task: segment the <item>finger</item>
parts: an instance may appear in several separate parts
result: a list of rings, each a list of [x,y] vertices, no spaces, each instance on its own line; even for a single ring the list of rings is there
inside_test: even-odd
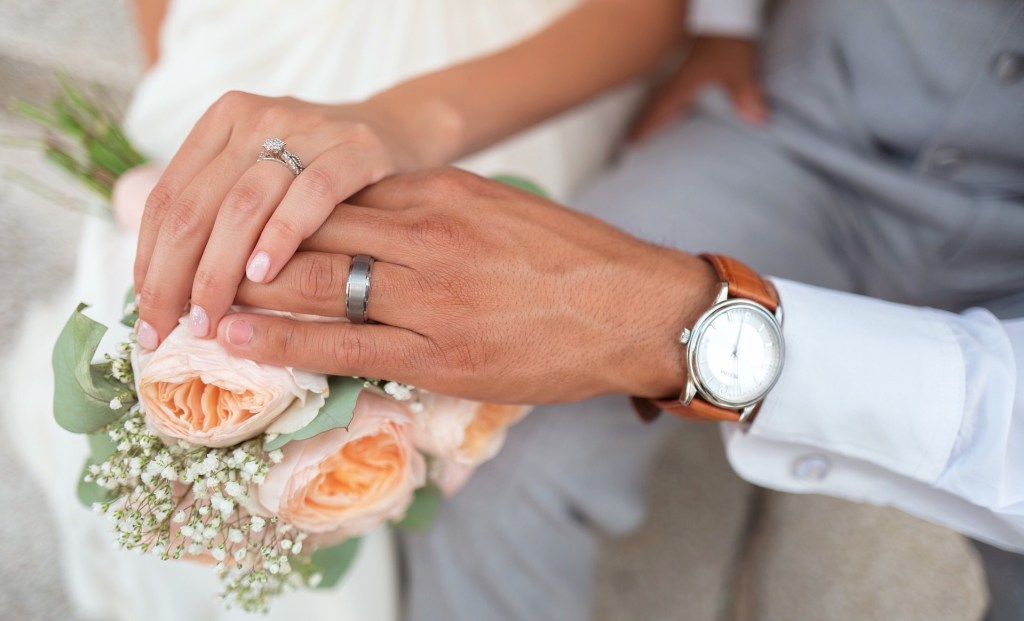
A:
[[[239,286],[236,300],[238,304],[260,308],[336,318],[346,317],[345,300],[346,287],[352,259],[347,255],[314,252],[297,252],[272,282],[261,284],[245,281]],[[419,314],[415,307],[417,301],[409,293],[414,284],[411,269],[381,261],[375,261],[372,266],[370,292],[368,298],[367,314],[369,319],[384,324],[411,327]]]
[[[371,148],[361,148],[355,144],[342,144],[319,155],[292,183],[280,205],[266,224],[249,260],[246,276],[255,282],[268,282],[273,280],[298,248],[301,242],[319,228],[338,204],[362,188],[383,178],[388,172],[386,153]]]
[[[673,84],[661,94],[655,97],[645,111],[634,125],[628,139],[633,142],[642,142],[667,125],[674,119],[687,110],[691,105],[697,90],[696,85],[688,81]]]
[[[415,379],[416,370],[429,365],[431,349],[427,338],[412,331],[385,325],[357,325],[346,322],[305,322],[283,318],[245,313],[229,314],[218,328],[218,340],[232,355],[272,365],[291,367],[341,376],[382,377],[399,381],[410,382]]]
[[[203,115],[188,135],[162,174],[160,179],[151,191],[147,199],[139,231],[133,277],[135,290],[141,292],[161,225],[175,201],[189,185],[227,146],[231,132],[231,124],[223,121],[221,113],[214,110],[222,103],[218,102]]]
[[[289,169],[274,162],[257,162],[249,167],[227,194],[218,211],[214,225],[196,272],[191,291],[191,306],[188,325],[191,332],[198,337],[212,336],[218,323],[231,304],[237,289],[245,274],[246,262],[265,224],[279,204],[295,177]]]
[[[423,196],[422,184],[436,172],[432,170],[422,170],[396,176],[388,177],[361,190],[345,201],[350,204],[371,207],[378,209],[392,211],[405,209],[422,202]]]
[[[232,150],[228,149],[220,154],[210,165],[200,173],[171,206],[161,224],[140,294],[138,334],[138,342],[144,348],[153,349],[177,324],[189,296],[196,271],[214,223],[219,207],[233,184],[251,164]]]
[[[407,221],[412,219],[399,213],[344,203],[338,205],[322,225],[300,245],[300,250],[343,254],[347,255],[368,254],[378,260],[405,265],[412,257]]]
[[[749,123],[756,125],[764,124],[769,118],[768,106],[763,92],[755,79],[749,79],[729,85],[728,89],[735,109],[738,116]]]

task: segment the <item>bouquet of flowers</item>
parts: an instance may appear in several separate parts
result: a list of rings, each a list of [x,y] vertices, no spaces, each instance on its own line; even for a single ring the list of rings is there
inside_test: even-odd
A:
[[[66,430],[87,435],[92,453],[83,470],[78,492],[81,501],[110,516],[118,545],[167,560],[192,560],[211,564],[223,582],[225,599],[247,610],[265,610],[270,597],[297,587],[330,587],[338,582],[357,551],[360,535],[385,523],[412,529],[428,525],[441,496],[455,493],[468,479],[475,467],[498,453],[508,427],[526,415],[527,407],[477,403],[433,394],[393,382],[326,375],[270,366],[231,357],[214,341],[195,338],[181,325],[153,353],[138,348],[130,337],[100,361],[93,361],[106,327],[88,318],[79,306],[66,325],[54,349],[55,419]],[[126,325],[134,321],[134,304],[127,305]]]
[[[153,352],[138,348],[129,330],[138,318],[132,291],[125,298],[124,339],[111,351],[99,351],[108,328],[85,315],[83,304],[71,315],[53,350],[55,421],[67,430],[87,436],[91,453],[81,473],[77,496],[83,503],[110,518],[114,539],[122,548],[165,559],[207,562],[222,581],[226,604],[250,611],[266,610],[272,597],[296,588],[327,588],[339,582],[357,553],[361,535],[386,524],[412,529],[428,526],[441,499],[456,492],[470,477],[476,467],[499,452],[508,428],[528,413],[528,407],[478,403],[434,394],[391,381],[326,375],[233,358],[213,340],[198,339],[180,325]],[[46,139],[51,158],[106,198],[118,196],[118,184],[138,184],[138,166],[146,160],[130,144],[111,117],[66,79],[65,90],[49,109],[22,105],[20,110],[61,135]],[[531,183],[505,176],[503,181],[534,189]]]

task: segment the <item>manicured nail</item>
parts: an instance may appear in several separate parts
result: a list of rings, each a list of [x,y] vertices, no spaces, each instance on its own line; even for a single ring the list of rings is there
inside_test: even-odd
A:
[[[270,257],[266,252],[261,250],[254,255],[248,264],[246,270],[247,277],[250,281],[261,284],[266,277],[270,266]]]
[[[155,350],[158,345],[158,335],[154,328],[144,320],[140,320],[137,325],[136,331],[138,344],[145,349],[150,350]]]
[[[234,345],[245,345],[251,340],[253,333],[253,328],[250,322],[243,319],[232,320],[227,329],[227,333],[228,341]]]
[[[198,305],[192,304],[191,309],[189,314],[188,325],[190,331],[194,336],[202,338],[207,336],[209,331],[209,317],[204,309]]]

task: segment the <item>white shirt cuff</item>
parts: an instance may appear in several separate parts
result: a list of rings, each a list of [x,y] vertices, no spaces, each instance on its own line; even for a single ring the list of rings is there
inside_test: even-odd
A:
[[[813,446],[827,452],[865,461],[908,478],[931,483],[943,473],[958,436],[964,410],[965,392],[965,364],[960,346],[948,319],[948,313],[899,305],[775,279],[785,311],[786,358],[782,374],[748,433],[762,439]]]
[[[688,23],[691,31],[698,34],[752,37],[759,33],[762,19],[763,0],[692,0],[690,4]]]

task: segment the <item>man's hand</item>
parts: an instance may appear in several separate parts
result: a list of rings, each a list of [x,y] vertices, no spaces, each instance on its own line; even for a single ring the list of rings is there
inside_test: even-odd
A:
[[[753,41],[745,38],[713,36],[697,36],[683,65],[653,94],[631,130],[630,139],[636,141],[642,141],[666,126],[671,121],[688,110],[702,88],[718,84],[725,88],[730,96],[738,116],[751,124],[762,124],[768,119],[768,108],[758,80],[757,67],[757,47]]]
[[[307,322],[243,313],[227,316],[217,337],[235,355],[270,363],[332,373],[393,379],[447,394],[494,402],[539,403],[574,400],[606,392],[661,397],[679,392],[685,372],[677,334],[711,304],[718,283],[709,265],[695,257],[642,242],[598,220],[518,190],[460,171],[448,169],[390,177],[340,205],[319,231],[306,241],[274,282],[263,284],[243,281],[236,301],[240,304],[332,317],[344,317],[344,289],[351,256],[366,253],[378,259],[373,267],[368,316],[379,324]]]

